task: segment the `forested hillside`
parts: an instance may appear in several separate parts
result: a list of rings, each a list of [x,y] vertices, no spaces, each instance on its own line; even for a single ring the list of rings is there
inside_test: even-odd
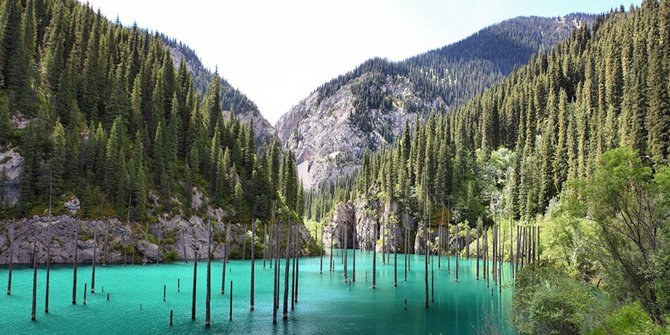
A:
[[[272,204],[300,213],[300,193],[292,154],[282,152],[277,143],[261,156],[257,155],[254,131],[233,115],[223,117],[222,102],[244,110],[250,103],[231,89],[226,97],[218,73],[212,74],[204,96],[199,95],[203,79],[192,77],[185,62],[174,65],[171,50],[160,35],[110,22],[87,6],[72,0],[55,1],[33,0],[3,0],[0,23],[0,143],[3,153],[10,153],[20,164],[20,179],[3,172],[5,188],[19,187],[19,199],[3,199],[3,216],[22,216],[45,213],[52,193],[54,212],[64,211],[63,202],[78,199],[81,205],[80,215],[86,217],[129,216],[137,220],[162,213],[185,214],[203,207],[201,192],[211,207],[222,207],[238,220],[248,220],[252,217],[264,219],[272,215]]]
[[[558,42],[568,37],[573,29],[590,23],[594,16],[579,14],[573,14],[558,18],[519,17],[485,28],[461,41],[399,62],[394,62],[377,58],[368,60],[352,71],[322,85],[283,116],[276,125],[278,135],[285,146],[296,153],[301,179],[310,187],[350,174],[359,167],[365,150],[375,151],[386,147],[399,139],[406,121],[412,126],[417,119],[425,120],[429,115],[442,111],[449,111],[506,76],[516,67],[526,64],[532,55],[541,49],[549,49]]]
[[[452,112],[436,114],[419,127],[407,127],[395,147],[378,154],[364,156],[362,169],[356,178],[354,190],[360,195],[376,184],[385,196],[404,201],[414,200],[413,210],[417,212],[416,199],[427,199],[435,208],[448,207],[469,212],[475,209],[465,204],[472,202],[488,204],[493,192],[480,192],[487,186],[483,178],[495,172],[490,181],[497,189],[500,212],[512,217],[532,218],[545,210],[550,200],[559,194],[567,180],[589,176],[604,151],[621,146],[635,149],[647,164],[654,166],[666,164],[670,142],[670,113],[667,72],[670,68],[670,33],[663,10],[635,10],[630,13],[618,11],[599,18],[591,28],[582,25],[568,40],[549,51],[543,51],[532,58],[527,66],[513,72],[510,77]],[[472,222],[482,215],[476,213]]]
[[[670,169],[668,165],[670,148],[670,1],[651,1],[625,12],[623,8],[599,17],[591,27],[582,26],[567,40],[532,57],[528,65],[512,72],[508,78],[472,99],[454,111],[431,116],[418,127],[407,126],[394,147],[375,154],[365,154],[359,173],[351,180],[330,186],[321,193],[307,196],[307,216],[330,221],[331,206],[343,200],[366,204],[385,203],[386,219],[395,222],[405,214],[436,226],[484,227],[498,225],[512,230],[512,222],[542,227],[542,263],[520,273],[515,286],[514,321],[522,333],[588,333],[598,328],[603,333],[664,333],[657,326],[666,325],[670,311],[668,273]],[[511,242],[502,249],[513,247]]]
[[[221,78],[221,105],[225,114],[232,112],[236,117],[248,123],[252,122],[254,126],[255,139],[258,143],[260,148],[270,144],[277,138],[275,131],[271,124],[263,117],[255,103],[249,99],[246,95],[234,87],[223,78]],[[196,92],[203,98],[208,86],[212,79],[213,73],[204,67],[195,51],[186,45],[164,35],[160,35],[164,43],[170,48],[174,64],[177,66],[183,60],[193,80],[193,85]]]

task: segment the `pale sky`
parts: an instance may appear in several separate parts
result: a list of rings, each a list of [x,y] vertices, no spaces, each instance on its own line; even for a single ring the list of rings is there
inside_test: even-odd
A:
[[[98,9],[112,21],[118,17],[125,26],[137,23],[139,27],[161,32],[184,43],[196,51],[205,66],[212,70],[218,65],[219,72],[230,84],[239,89],[257,104],[262,114],[273,124],[287,111],[321,84],[352,69],[371,57],[383,57],[393,60],[399,60],[455,42],[489,25],[517,16],[559,16],[574,12],[602,13],[623,3],[627,9],[631,2],[639,5],[640,0],[565,0],[555,1],[533,0],[338,0],[331,1],[317,0],[222,0],[88,0],[94,9]]]

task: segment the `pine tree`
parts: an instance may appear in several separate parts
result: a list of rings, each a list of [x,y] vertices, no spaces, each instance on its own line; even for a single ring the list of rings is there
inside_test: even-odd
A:
[[[25,60],[25,41],[21,29],[21,11],[22,8],[20,0],[5,0],[3,6],[2,28],[0,27],[2,31],[2,40],[0,46],[2,58],[0,58],[0,79],[3,79],[4,87],[12,89],[18,89],[23,88],[22,82],[27,74],[23,64]]]
[[[110,125],[118,117],[120,117],[126,125],[130,124],[130,103],[126,87],[125,86],[126,81],[123,74],[123,67],[120,63],[115,72],[114,79],[111,85],[111,95],[105,111],[106,111],[107,124]],[[130,129],[131,132],[134,129]]]
[[[204,98],[204,106],[205,114],[208,118],[209,129],[211,135],[212,134],[216,125],[220,121],[222,108],[221,107],[221,87],[220,78],[216,70],[212,76]]]
[[[2,147],[9,143],[10,140],[13,135],[13,127],[11,123],[11,119],[9,110],[8,106],[4,106],[0,105],[0,147]]]
[[[649,66],[649,73],[647,82],[648,88],[648,110],[647,123],[649,126],[649,132],[648,145],[650,155],[655,164],[661,165],[667,163],[670,152],[670,94],[668,91],[668,85],[664,84],[663,79],[667,77],[667,70],[663,69],[660,47],[651,56],[651,60]]]

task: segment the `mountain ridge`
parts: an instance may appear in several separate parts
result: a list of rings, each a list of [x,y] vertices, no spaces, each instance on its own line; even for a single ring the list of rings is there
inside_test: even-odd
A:
[[[332,79],[318,87],[281,117],[275,125],[276,132],[285,148],[295,152],[300,176],[306,188],[350,174],[360,166],[359,161],[366,150],[374,151],[392,144],[400,134],[406,123],[412,125],[415,121],[440,111],[448,111],[503,78],[517,66],[524,65],[534,53],[544,47],[550,47],[569,36],[572,31],[583,23],[589,24],[594,21],[595,15],[576,13],[554,18],[533,17],[517,17],[487,27],[455,43],[395,62],[380,58],[369,59],[351,71]],[[504,52],[489,51],[498,45]],[[332,138],[344,138],[343,143],[336,143]],[[510,40],[517,41],[509,48]],[[323,128],[319,123],[329,124]]]

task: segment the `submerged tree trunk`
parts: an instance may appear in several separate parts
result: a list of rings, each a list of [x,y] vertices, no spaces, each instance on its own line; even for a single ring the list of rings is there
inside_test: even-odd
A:
[[[344,231],[344,241],[343,256],[344,262],[343,260],[344,276],[345,281],[348,277],[348,263],[347,265],[348,251],[347,228],[345,223],[342,230]]]
[[[78,243],[78,226],[76,222],[75,223],[75,228],[74,241],[73,246],[74,244],[73,265],[73,281],[72,300],[72,304],[76,304],[77,298],[76,300],[77,294],[76,292],[77,288],[77,265]]]
[[[352,282],[355,282],[356,268],[356,251],[357,233],[355,224],[355,222],[353,226],[352,247]]]
[[[196,242],[194,242],[193,251],[194,251],[194,255],[193,280],[192,301],[191,312],[191,316],[192,320],[196,320],[196,302],[197,280],[197,275],[198,253],[198,248]]]
[[[287,229],[285,260],[284,288],[283,311],[283,320],[286,320],[288,317],[288,302],[289,280],[289,248],[291,240],[291,236],[290,231],[291,227],[291,223],[289,222]]]
[[[323,234],[323,225],[321,228],[320,243],[321,247],[320,254],[320,274],[322,274],[323,270],[323,259],[324,251]]]
[[[246,248],[247,240],[246,238],[247,226],[245,223],[243,230],[243,244],[242,259],[244,262],[246,255]]]
[[[299,229],[296,229],[296,234],[297,238],[294,240],[296,241],[295,248],[295,262],[296,266],[295,271],[295,293],[294,298],[296,303],[298,302],[299,282],[299,274],[300,266],[299,268],[300,252],[301,248],[299,234]]]
[[[456,259],[455,270],[456,278],[456,282],[458,282],[459,278],[459,262],[460,244],[459,231],[459,227],[460,226],[456,225],[456,230],[455,234],[456,242],[456,253],[455,251]]]
[[[447,264],[448,270],[448,274],[450,274],[451,268],[451,261],[450,263],[451,256],[450,258],[451,252],[450,233],[450,227],[448,222],[447,221],[446,232],[446,242],[447,244],[446,248]]]
[[[378,235],[379,224],[380,223],[376,222],[376,226],[374,230],[374,234],[372,246],[373,250],[373,260],[372,281],[372,288],[375,289],[376,287],[376,243],[378,238],[377,233]]]
[[[205,305],[206,310],[205,317],[205,327],[210,327],[211,323],[211,222],[208,222],[208,235],[207,258],[207,271],[206,286],[207,284],[206,291],[206,300]]]
[[[330,234],[331,234],[330,253],[330,267],[329,271],[332,272],[334,271],[334,267],[333,252],[334,233],[334,229],[331,229]]]
[[[8,276],[7,295],[11,295],[12,285],[12,277],[13,257],[13,253],[14,245],[13,237],[10,242],[10,249],[8,267]]]
[[[405,234],[404,263],[404,280],[406,283],[407,279],[408,266],[409,246],[409,240],[408,242],[409,236],[409,230],[406,226],[405,230]]]
[[[250,268],[251,266],[250,275],[250,311],[254,311],[254,298],[255,270],[255,266],[254,268],[255,262],[254,246],[255,230],[255,223],[252,218],[252,222],[251,233],[252,231],[251,240],[251,261]]]
[[[429,308],[428,279],[428,259],[429,255],[428,250],[428,222],[424,220],[424,229],[425,237],[424,235],[425,245],[425,263],[424,275],[425,281],[425,308],[427,309]]]
[[[480,260],[481,256],[480,251],[481,228],[481,226],[478,221],[476,232],[476,237],[477,235],[476,244],[476,279],[479,280]]]
[[[37,288],[37,272],[36,251],[37,251],[36,247],[36,243],[34,240],[33,245],[33,252],[32,256],[33,260],[32,264],[33,268],[33,276],[32,299],[32,309],[31,320],[34,321],[36,320],[36,310]]]
[[[276,323],[277,317],[278,299],[279,291],[278,293],[279,281],[279,264],[278,251],[279,231],[278,224],[275,224],[275,238],[273,246],[273,260],[275,264],[274,272],[273,285],[273,300],[272,304],[273,316],[273,324]]]
[[[45,292],[45,313],[49,314],[49,304],[50,284],[50,261],[51,256],[50,252],[51,248],[51,242],[52,238],[51,231],[51,225],[49,228],[49,243],[47,247],[46,273]]]
[[[397,222],[394,228],[394,237],[393,242],[394,262],[394,282],[393,286],[397,288],[397,251],[398,247],[397,242],[395,236],[397,236]]]
[[[94,246],[92,262],[91,284],[91,293],[94,294],[95,292],[95,272],[96,268],[97,248],[98,248],[97,241],[97,226],[96,229],[94,233]]]
[[[227,253],[227,245],[228,244],[224,243],[223,248],[223,253],[222,270],[222,274],[221,291],[221,295],[225,294],[226,273]]]

